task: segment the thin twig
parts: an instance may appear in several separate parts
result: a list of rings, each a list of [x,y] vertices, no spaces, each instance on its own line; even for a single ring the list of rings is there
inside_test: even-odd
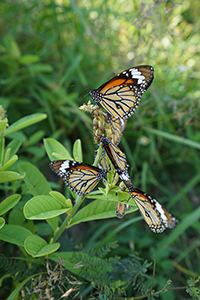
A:
[[[153,286],[155,275],[156,264],[155,255],[153,251],[153,257],[154,263],[153,270],[153,274],[152,281],[149,293],[149,296],[151,294]]]

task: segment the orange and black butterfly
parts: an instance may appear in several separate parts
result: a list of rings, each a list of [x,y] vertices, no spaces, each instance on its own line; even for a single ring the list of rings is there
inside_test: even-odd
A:
[[[117,202],[116,205],[116,215],[119,219],[123,218],[124,214],[125,214],[125,212],[129,210],[131,206],[129,204],[125,204],[120,202]]]
[[[154,77],[154,67],[147,65],[141,65],[126,70],[117,75],[107,82],[102,85],[97,89],[90,89],[89,93],[95,102],[100,104],[109,114],[116,118],[120,118],[125,119],[132,115],[135,111],[139,104],[142,94],[149,88],[153,81]]]
[[[162,205],[155,199],[154,198],[138,189],[129,186],[129,193],[131,197],[135,202],[138,207],[139,210],[145,221],[153,232],[157,233],[161,233],[162,232],[167,228],[171,228],[175,227],[178,222],[176,218],[172,216],[170,212],[168,212],[166,208]]]
[[[53,171],[62,178],[65,182],[67,187],[68,187],[74,192],[78,195],[84,195],[92,191],[96,186],[99,182],[101,180],[106,177],[106,175],[108,171],[106,170],[102,170],[94,166],[89,165],[84,163],[68,160],[55,160],[57,161],[53,161],[49,164],[52,171]]]
[[[105,150],[108,156],[120,178],[120,179],[128,184],[131,183],[130,180],[130,178],[128,174],[128,165],[126,161],[126,157],[124,153],[114,144],[106,137],[102,137],[101,142],[101,143]]]

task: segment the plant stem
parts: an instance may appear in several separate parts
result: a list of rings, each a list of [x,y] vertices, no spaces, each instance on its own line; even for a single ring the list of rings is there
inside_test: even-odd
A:
[[[62,224],[58,230],[55,234],[53,238],[53,243],[56,242],[66,228],[68,228],[73,217],[70,215],[68,215],[65,219]],[[82,196],[77,196],[74,207],[73,206],[73,210],[72,215],[74,216],[76,212],[82,203],[84,199],[84,198],[80,197]]]
[[[97,156],[96,154],[95,160],[93,164],[93,166],[97,166],[101,156],[103,149],[102,144],[101,146],[101,142],[100,145],[98,149]]]

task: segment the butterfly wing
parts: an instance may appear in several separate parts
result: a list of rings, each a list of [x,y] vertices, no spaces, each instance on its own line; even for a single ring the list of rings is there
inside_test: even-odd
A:
[[[105,150],[103,150],[101,156],[99,160],[98,167],[103,170],[108,170],[108,172],[111,168],[109,160],[107,161],[106,153]]]
[[[104,148],[105,149],[108,156],[115,168],[117,172],[119,169],[121,172],[126,171],[127,171],[128,165],[126,161],[126,157],[124,153],[115,145],[106,137],[103,137],[101,140],[101,142]]]
[[[117,218],[121,219],[121,217],[122,219],[126,211],[130,209],[130,205],[119,202],[117,202],[116,205],[116,214]]]
[[[124,71],[113,78],[95,90],[90,90],[89,92],[93,99],[98,103],[111,115],[116,118],[120,118],[125,119],[135,112],[135,110],[138,106],[142,95],[150,86],[154,78],[154,70],[152,66],[145,65],[133,67]]]
[[[106,176],[107,172],[107,170],[102,170],[96,167],[86,164],[79,162],[68,160],[59,160],[55,161],[50,162],[50,168],[65,181],[67,187],[68,187],[74,192],[79,195],[83,195],[88,193],[92,191],[99,182],[102,179]]]
[[[121,139],[122,134],[124,130],[125,129],[127,124],[127,120],[125,119],[120,118],[116,118],[108,114],[107,113],[107,118],[109,123],[111,124],[111,128],[112,134],[111,140],[113,144],[118,145]]]
[[[135,202],[138,207],[139,210],[145,221],[153,232],[157,233],[161,233],[162,232],[167,228],[171,228],[175,227],[178,222],[178,220],[169,213],[158,201],[149,195],[137,189],[132,188],[131,190],[129,187],[129,192],[132,198]]]

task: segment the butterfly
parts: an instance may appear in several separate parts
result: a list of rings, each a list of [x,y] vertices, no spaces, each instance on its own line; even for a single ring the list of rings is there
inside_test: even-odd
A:
[[[106,137],[102,137],[101,139],[101,143],[105,150],[108,156],[120,178],[120,179],[128,184],[131,183],[130,180],[130,178],[128,174],[128,165],[126,161],[126,157],[124,153],[114,144]]]
[[[125,119],[120,118],[116,118],[108,114],[107,115],[107,119],[109,124],[111,124],[111,129],[112,133],[111,140],[115,145],[118,145],[121,139],[122,134],[124,130],[125,129],[127,124],[127,120]]]
[[[128,189],[129,189],[129,193],[131,197],[135,202],[138,207],[139,210],[145,221],[153,232],[155,233],[159,233],[163,232],[166,228],[171,228],[175,227],[178,222],[176,218],[172,216],[170,212],[154,198],[138,189],[129,186]]]
[[[65,182],[67,187],[68,187],[74,192],[78,195],[84,195],[92,191],[96,186],[99,182],[101,180],[106,177],[108,171],[106,170],[102,170],[97,167],[87,164],[70,160],[55,160],[57,161],[53,161],[49,164],[52,171],[53,171],[62,178]]]
[[[116,205],[116,215],[119,219],[123,218],[124,214],[125,214],[125,212],[129,210],[131,206],[129,204],[125,204],[120,202],[117,202]]]
[[[116,118],[120,118],[125,119],[132,115],[135,111],[139,104],[142,94],[149,88],[153,81],[154,77],[154,67],[147,65],[141,65],[126,70],[120,73],[107,82],[102,85],[97,89],[90,89],[89,93],[95,102],[100,104],[109,114]]]

